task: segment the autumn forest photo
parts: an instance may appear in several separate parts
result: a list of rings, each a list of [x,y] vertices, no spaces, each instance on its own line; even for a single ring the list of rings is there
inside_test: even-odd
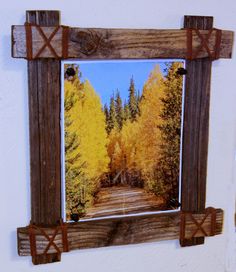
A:
[[[181,156],[181,145],[183,76],[179,72],[184,65],[183,61],[175,61],[141,60],[139,61],[114,61],[72,62],[63,64],[64,79],[63,118],[64,129],[63,133],[64,161],[64,182],[65,216],[67,221],[92,218],[171,210],[179,208],[179,187]]]

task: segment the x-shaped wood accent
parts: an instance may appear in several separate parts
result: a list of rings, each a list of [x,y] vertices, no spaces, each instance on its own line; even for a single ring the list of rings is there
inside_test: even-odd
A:
[[[197,232],[200,231],[202,232],[203,236],[211,236],[215,235],[216,214],[216,212],[214,208],[210,207],[205,210],[205,215],[201,221],[200,222],[194,217],[193,213],[187,212],[181,212],[180,225],[180,239],[186,239],[186,236],[185,238],[186,227],[186,223],[187,215],[191,220],[196,226],[196,228],[194,231],[191,235],[191,236],[187,238],[187,239],[191,239],[196,236]],[[210,233],[208,234],[206,230],[203,227],[203,225],[208,216],[211,216],[210,229]]]
[[[50,237],[43,228],[37,226],[32,224],[30,224],[29,227],[29,234],[30,242],[31,254],[32,256],[41,255],[46,255],[51,246],[52,246],[55,248],[56,252],[60,254],[62,252],[61,251],[54,241],[59,231],[60,229],[62,233],[62,235],[63,251],[66,252],[68,251],[68,247],[67,238],[66,229],[62,223],[60,226],[55,227],[55,230],[52,236]],[[36,238],[36,234],[35,231],[39,231],[48,241],[49,242],[42,254],[37,254]]]
[[[204,49],[207,51],[208,55],[208,57],[212,60],[218,59],[219,58],[221,39],[222,35],[222,31],[218,29],[217,29],[214,28],[210,29],[205,37],[200,33],[199,29],[187,29],[187,59],[191,60],[197,58],[198,55],[201,50]],[[193,31],[196,33],[201,42],[201,43],[198,49],[194,52],[193,53],[192,47]],[[216,36],[214,49],[211,53],[211,51],[209,47],[209,40],[213,31],[216,31]]]
[[[56,52],[53,47],[52,48],[51,42],[53,38],[56,34],[58,31],[60,27],[61,26],[57,26],[48,38],[47,37],[43,31],[41,27],[37,26],[36,27],[44,41],[45,41],[45,43],[38,52],[35,56],[35,58],[38,58],[47,46],[49,48],[52,53],[55,57],[55,58],[59,58],[58,54]]]
[[[35,59],[39,58],[43,51],[44,51],[47,46],[51,52],[56,59],[59,59],[60,57],[55,50],[51,44],[51,42],[54,37],[60,28],[58,25],[50,35],[49,37],[46,36],[44,32],[40,26],[26,23],[25,25],[26,33],[27,50],[27,54],[29,59]],[[35,27],[44,41],[44,43],[43,45],[33,57],[32,46],[32,27]],[[62,32],[64,35],[64,32],[62,28]]]

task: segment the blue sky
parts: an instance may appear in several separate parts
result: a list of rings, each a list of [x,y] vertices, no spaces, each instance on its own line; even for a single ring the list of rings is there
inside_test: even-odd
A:
[[[123,101],[128,99],[128,90],[130,82],[131,77],[133,76],[135,84],[136,90],[139,90],[141,95],[144,84],[155,65],[159,64],[162,72],[164,72],[165,64],[168,61],[152,60],[136,61],[130,60],[132,61],[91,61],[89,62],[79,61],[75,63],[80,65],[79,66],[82,73],[82,78],[80,79],[84,82],[87,78],[101,98],[102,104],[109,104],[110,98],[115,91],[118,89],[120,93],[122,100]]]

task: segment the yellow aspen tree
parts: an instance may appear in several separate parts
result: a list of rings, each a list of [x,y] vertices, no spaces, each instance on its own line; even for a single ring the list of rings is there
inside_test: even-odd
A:
[[[123,157],[125,160],[125,164],[127,171],[131,172],[137,170],[136,161],[136,157],[137,145],[139,140],[138,136],[138,122],[134,121],[134,122],[129,121],[131,120],[127,120],[124,124],[121,131],[121,144]]]
[[[116,172],[120,170],[121,166],[121,155],[122,157],[121,150],[121,139],[120,132],[118,128],[113,128],[110,133],[109,135],[109,139],[107,147],[108,154],[110,159],[110,166],[109,164],[110,171],[112,175],[116,174]]]
[[[92,203],[94,193],[95,193],[99,186],[100,178],[108,169],[109,158],[107,152],[107,145],[108,141],[105,126],[105,117],[100,99],[96,92],[88,80],[81,85],[75,84],[69,81],[65,81],[65,99],[69,94],[73,93],[76,101],[69,112],[71,125],[68,128],[71,133],[75,133],[78,139],[79,144],[78,149],[73,151],[71,155],[72,156],[79,152],[79,156],[72,167],[80,167],[81,171],[80,180],[75,180],[83,189],[83,198],[90,203]]]
[[[160,132],[158,127],[160,124],[160,116],[161,104],[160,99],[163,95],[164,86],[163,85],[163,81],[164,81],[159,65],[156,65],[144,86],[142,96],[139,107],[140,109],[140,115],[137,120],[139,130],[138,137],[136,155],[136,162],[137,166],[141,171],[144,177],[149,174],[153,171],[157,162],[160,140]]]
[[[107,171],[107,166],[109,161],[106,148],[107,144],[107,135],[105,127],[105,116],[102,109],[102,105],[99,97],[96,93],[89,81],[85,81],[82,91],[80,90],[78,102],[74,106],[72,114],[73,122],[72,128],[77,134],[80,141],[80,145],[81,159],[86,162],[85,173],[88,177],[93,179],[100,177],[103,173]]]

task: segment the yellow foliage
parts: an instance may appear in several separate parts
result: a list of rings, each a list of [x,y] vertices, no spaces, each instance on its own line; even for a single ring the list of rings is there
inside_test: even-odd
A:
[[[139,139],[139,135],[140,131],[139,123],[135,121],[133,123],[129,120],[127,120],[123,126],[121,133],[121,140],[123,152],[125,154],[126,168],[129,170],[135,170],[137,167],[137,160],[136,156]]]
[[[136,167],[136,151],[138,131],[138,123],[136,122],[132,122],[128,119],[124,124],[121,131],[117,129],[113,129],[109,135],[108,153],[110,158],[111,158],[111,163],[110,167],[112,172],[115,172],[126,169],[127,170],[134,170]]]
[[[102,105],[99,97],[89,82],[87,81],[83,84],[83,88],[79,89],[70,82],[65,80],[65,97],[71,93],[75,93],[76,97],[76,102],[72,108],[69,112],[72,123],[70,127],[71,131],[75,132],[78,137],[79,141],[79,150],[80,156],[77,163],[79,165],[83,164],[83,171],[86,176],[90,179],[98,179],[102,174],[108,170],[109,157],[108,156],[106,146],[108,142],[105,127],[105,118],[104,114],[102,110]],[[76,149],[75,152],[79,152]]]
[[[156,170],[160,166],[163,144],[167,144],[161,133],[164,129],[169,130],[168,124],[172,122],[177,123],[176,128],[180,128],[181,98],[182,100],[181,92],[176,93],[182,88],[182,81],[175,76],[175,69],[181,64],[177,64],[172,66],[172,73],[167,73],[174,78],[163,77],[159,65],[155,66],[144,86],[141,99],[137,99],[137,113],[134,118],[122,118],[122,126],[112,126],[107,136],[105,115],[102,109],[100,98],[88,80],[83,83],[65,80],[64,91],[68,106],[72,100],[70,109],[65,111],[65,119],[69,123],[66,128],[66,132],[70,135],[70,140],[73,141],[73,134],[76,134],[78,143],[73,143],[76,147],[66,155],[66,161],[74,160],[70,167],[81,170],[82,174],[75,182],[72,178],[74,185],[76,182],[81,186],[86,187],[86,197],[89,201],[93,198],[96,188],[103,179],[109,177],[109,180],[120,176],[121,182],[126,179],[128,183],[134,179],[139,179],[146,189],[151,190],[155,187],[155,193],[160,191],[162,186],[166,186],[166,180],[161,183],[157,181]],[[167,106],[164,101],[168,99],[169,103],[168,108],[171,113],[176,105],[176,119],[170,119],[167,125],[163,113],[165,109],[163,105]],[[179,152],[179,139],[178,143],[172,148],[178,156]],[[113,104],[113,117],[117,118],[117,110]],[[77,194],[77,189],[71,188],[72,196]],[[176,160],[175,167],[178,171],[178,157]],[[176,134],[177,129],[173,130],[173,134]],[[122,101],[120,105],[122,109]]]
[[[161,123],[160,117],[159,117],[161,109],[161,99],[164,94],[164,79],[160,70],[159,65],[156,65],[144,86],[142,98],[139,104],[140,115],[137,117],[136,121],[127,120],[123,125],[121,131],[114,129],[111,132],[109,136],[108,153],[111,160],[111,168],[112,172],[116,172],[124,168],[129,171],[141,171],[143,177],[153,172],[157,163],[160,141],[160,131],[158,127]]]
[[[163,84],[164,80],[162,75],[160,71],[159,65],[157,65],[152,72],[144,86],[142,98],[140,104],[140,115],[137,121],[139,130],[138,135],[137,147],[136,152],[136,162],[137,168],[141,170],[143,174],[152,171],[155,167],[156,162],[157,164],[159,146],[160,142],[160,131],[158,127],[161,121],[159,116],[161,108],[161,103],[160,98],[163,96],[164,88]]]

